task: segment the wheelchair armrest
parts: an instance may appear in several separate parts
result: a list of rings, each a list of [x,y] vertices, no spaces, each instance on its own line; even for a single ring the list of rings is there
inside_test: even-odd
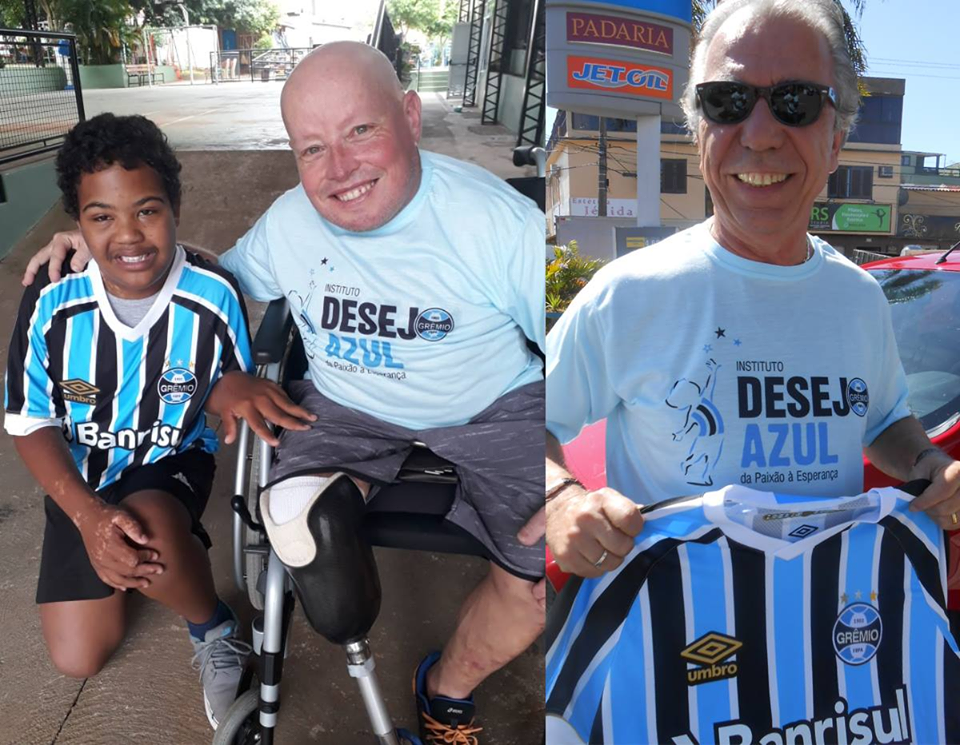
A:
[[[253,344],[254,364],[261,365],[280,362],[283,358],[293,320],[288,308],[286,299],[280,298],[270,302],[258,329]]]

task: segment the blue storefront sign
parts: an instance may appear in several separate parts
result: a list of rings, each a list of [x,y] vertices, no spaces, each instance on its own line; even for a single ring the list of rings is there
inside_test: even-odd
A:
[[[691,0],[596,0],[597,4],[612,5],[637,11],[661,14],[688,23],[692,23],[692,5]],[[579,0],[580,3],[593,3],[595,0]]]

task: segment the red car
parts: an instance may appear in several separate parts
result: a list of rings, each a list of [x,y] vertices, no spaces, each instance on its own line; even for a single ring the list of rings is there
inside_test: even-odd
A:
[[[862,266],[877,279],[890,302],[893,325],[908,383],[910,408],[923,425],[934,443],[960,461],[960,250],[887,259]],[[599,422],[584,429],[580,436],[564,448],[565,458],[572,471],[588,488],[595,489],[605,485],[605,422]],[[960,530],[951,539],[950,564],[948,572],[949,607],[960,611]],[[864,481],[866,489],[897,483],[864,459]],[[558,590],[566,578],[548,555],[548,577]]]

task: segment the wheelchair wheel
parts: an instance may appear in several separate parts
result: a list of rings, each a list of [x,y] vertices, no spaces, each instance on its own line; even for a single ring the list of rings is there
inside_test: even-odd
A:
[[[259,727],[258,714],[259,692],[257,687],[244,692],[238,697],[216,729],[213,740],[213,745],[255,745],[261,741]]]
[[[245,574],[248,597],[255,609],[263,611],[264,603],[264,597],[258,586],[261,573],[267,569],[268,554],[245,552]],[[259,443],[255,441],[252,448],[252,454],[247,489],[247,507],[251,515],[257,515],[259,480],[260,471],[262,466]],[[243,540],[245,546],[256,545],[261,545],[262,537],[259,533],[243,526]]]

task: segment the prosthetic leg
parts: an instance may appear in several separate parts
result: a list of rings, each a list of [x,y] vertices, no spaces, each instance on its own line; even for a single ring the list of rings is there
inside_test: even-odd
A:
[[[381,594],[378,572],[372,550],[360,534],[366,504],[360,490],[346,474],[337,473],[322,484],[298,516],[291,521],[278,525],[270,518],[269,489],[261,495],[261,514],[273,550],[295,586],[307,619],[316,631],[330,641],[343,647],[346,654],[349,674],[357,680],[374,733],[382,745],[400,745],[400,739],[383,701],[367,636],[379,613]],[[267,615],[264,627],[264,652],[268,635],[277,637],[276,652],[280,650],[278,633],[267,634],[271,619]],[[275,561],[272,556],[268,574],[268,593]],[[419,742],[405,732],[401,735],[411,742]],[[272,681],[263,680],[262,689]]]

